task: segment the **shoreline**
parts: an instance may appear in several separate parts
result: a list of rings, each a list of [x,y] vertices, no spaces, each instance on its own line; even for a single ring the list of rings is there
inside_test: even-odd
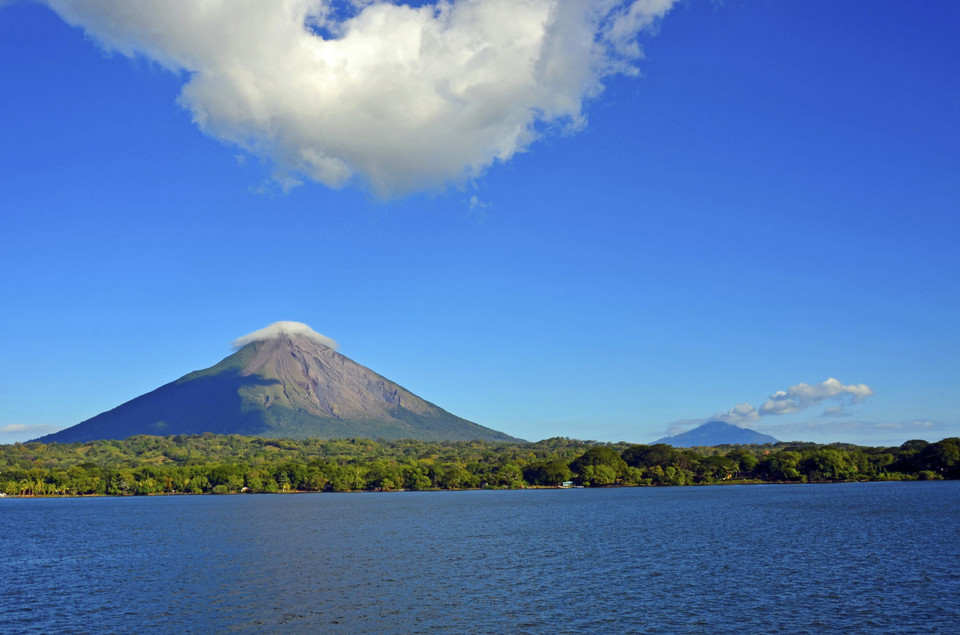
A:
[[[141,494],[24,494],[26,495],[0,493],[0,499],[67,499],[90,498],[146,498],[192,496],[204,497],[208,496],[285,495],[324,494],[391,494],[414,493],[440,493],[474,491],[539,491],[587,489],[599,490],[646,488],[671,488],[779,485],[821,485],[896,482],[931,482],[956,480],[943,478],[931,479],[908,478],[906,479],[862,479],[807,481],[773,481],[749,480],[708,483],[673,484],[623,484],[603,486],[532,486],[520,488],[493,487],[467,488],[451,488],[371,490],[365,489],[337,491],[323,490],[292,490],[281,492],[243,492],[239,491],[221,492],[168,492]]]

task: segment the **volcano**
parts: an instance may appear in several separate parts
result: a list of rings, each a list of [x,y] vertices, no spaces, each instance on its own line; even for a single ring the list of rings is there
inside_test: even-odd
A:
[[[64,443],[106,439],[121,439],[136,435],[231,434],[277,438],[340,438],[519,441],[513,437],[455,416],[335,351],[334,342],[298,322],[280,322],[234,342],[239,350],[212,367],[192,373],[83,422],[35,441]]]
[[[776,438],[753,430],[737,426],[721,421],[710,421],[684,433],[659,439],[654,443],[661,444],[667,444],[681,448],[726,445],[759,444],[774,444],[778,442]]]

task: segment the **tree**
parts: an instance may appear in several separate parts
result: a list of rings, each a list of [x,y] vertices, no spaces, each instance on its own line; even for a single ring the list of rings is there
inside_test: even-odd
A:
[[[643,475],[645,480],[649,480],[652,484],[666,484],[666,479],[663,467],[659,465],[653,465],[642,470]],[[633,469],[639,469],[638,467]]]
[[[461,467],[457,465],[450,465],[443,469],[437,483],[442,489],[457,489],[472,487],[472,481],[471,474]]]
[[[615,483],[617,478],[616,471],[607,465],[599,464],[597,465],[588,465],[581,470],[579,478],[581,484],[593,487],[610,485]]]
[[[671,465],[664,468],[663,484],[670,485],[685,485],[692,482],[694,474],[687,470]]]
[[[808,481],[833,480],[843,480],[851,477],[850,467],[845,454],[835,448],[818,448],[805,456],[800,463],[800,469],[806,476]]]
[[[648,485],[651,483],[651,479],[645,478],[643,471],[639,468],[628,466],[626,469],[622,482],[626,485]]]
[[[800,472],[799,467],[800,455],[796,452],[784,450],[771,455],[759,462],[757,468],[757,472],[765,476],[766,480],[783,481],[799,481],[803,478]]]
[[[559,459],[551,462],[536,464],[527,467],[523,472],[525,480],[532,485],[547,486],[558,486],[567,481],[571,480],[573,475],[567,464]]]
[[[405,489],[416,491],[428,490],[432,488],[433,484],[431,480],[424,472],[421,466],[417,464],[403,465],[400,470],[400,485]]]
[[[699,479],[707,481],[722,480],[729,479],[735,471],[739,468],[739,464],[731,458],[725,456],[715,455],[702,458],[697,467],[696,473]]]
[[[191,475],[187,484],[191,493],[200,494],[211,489],[210,483],[205,474],[199,473]]]
[[[402,482],[402,478],[400,474],[400,468],[394,463],[386,460],[378,459],[369,464],[367,475],[367,486],[372,489],[377,490],[384,490],[388,491],[396,488],[398,483]]]
[[[917,462],[922,468],[949,478],[960,478],[960,438],[952,437],[927,445],[918,453]]]
[[[132,493],[136,486],[137,482],[132,472],[128,470],[121,470],[111,474],[109,478],[106,490],[107,494],[114,495],[126,495]]]
[[[523,488],[525,485],[522,471],[516,463],[508,462],[501,466],[494,474],[495,484],[513,489]]]
[[[871,473],[881,475],[885,473],[887,467],[893,464],[894,460],[893,454],[888,452],[884,453],[873,454],[867,455],[867,460],[871,467]]]
[[[923,468],[920,453],[930,444],[924,440],[909,440],[901,445],[896,455],[896,459],[894,463],[894,469],[901,472],[914,473]]]
[[[657,465],[664,467],[671,465],[676,461],[679,453],[674,447],[667,444],[655,444],[651,446],[642,445],[632,446],[623,451],[621,456],[628,465],[641,468],[651,467]]]
[[[214,488],[220,487],[222,491],[240,491],[244,485],[244,478],[240,466],[228,464],[222,464],[216,466],[210,470],[208,477],[209,484]]]
[[[587,467],[606,467],[613,475],[613,480],[611,483],[624,475],[628,464],[621,458],[620,454],[611,448],[601,446],[592,448],[588,450],[580,456],[570,463],[570,467],[573,472],[582,474]]]
[[[759,462],[757,457],[746,449],[739,449],[731,451],[726,455],[737,463],[737,476],[743,477],[751,475]]]

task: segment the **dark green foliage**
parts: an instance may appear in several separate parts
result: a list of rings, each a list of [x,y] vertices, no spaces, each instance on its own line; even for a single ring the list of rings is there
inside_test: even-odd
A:
[[[581,471],[588,466],[595,466],[604,465],[613,468],[621,476],[627,465],[618,452],[610,447],[601,446],[589,449],[570,464],[571,469],[577,472]]]
[[[925,446],[918,454],[915,463],[925,470],[937,473],[941,478],[960,478],[960,438],[952,437]]]
[[[601,446],[589,449],[582,455],[570,463],[570,469],[580,476],[579,480],[581,484],[594,486],[611,485],[624,478],[628,466],[617,451],[609,447]]]
[[[772,481],[797,481],[802,480],[800,469],[800,454],[789,450],[785,450],[766,457],[758,463],[756,470],[761,479]]]
[[[736,476],[744,476],[752,474],[759,461],[758,457],[753,454],[749,451],[745,449],[737,449],[728,453],[726,456],[736,462],[737,466]]]
[[[623,459],[628,465],[639,468],[650,467],[655,465],[664,466],[673,464],[680,452],[672,446],[665,444],[656,444],[651,446],[641,445],[632,446],[623,451],[621,455]]]
[[[606,444],[557,438],[531,443],[473,441],[443,442],[404,440],[374,442],[367,439],[309,440],[273,439],[208,433],[194,436],[138,436],[127,439],[64,444],[27,443],[0,446],[0,491],[9,495],[146,495],[180,493],[209,493],[373,490],[378,491],[486,488],[556,487],[569,480],[586,486],[635,485],[678,485],[727,482],[813,482],[820,481],[960,478],[960,438],[947,438],[935,443],[911,441],[898,448],[874,448],[843,444],[819,445],[810,443],[677,449],[667,445]]]
[[[530,484],[540,486],[558,486],[571,479],[573,474],[565,462],[558,460],[548,462],[535,464],[526,467],[523,472],[524,479]]]
[[[704,458],[698,462],[696,473],[698,478],[702,480],[718,480],[720,481],[730,479],[735,473],[739,471],[739,462],[728,456],[712,455]]]

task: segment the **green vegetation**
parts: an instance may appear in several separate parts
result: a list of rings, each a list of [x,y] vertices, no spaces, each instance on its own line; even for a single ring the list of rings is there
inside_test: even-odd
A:
[[[370,490],[374,491],[497,488],[553,487],[569,481],[586,486],[678,485],[743,482],[801,482],[960,479],[960,438],[948,438],[938,442],[909,441],[898,447],[881,448],[841,444],[786,443],[682,449],[666,445],[611,444],[555,438],[534,443],[393,441],[268,439],[210,433],[197,436],[137,436],[126,439],[64,444],[27,443],[0,446],[0,492],[10,495],[149,495],[153,494]]]

